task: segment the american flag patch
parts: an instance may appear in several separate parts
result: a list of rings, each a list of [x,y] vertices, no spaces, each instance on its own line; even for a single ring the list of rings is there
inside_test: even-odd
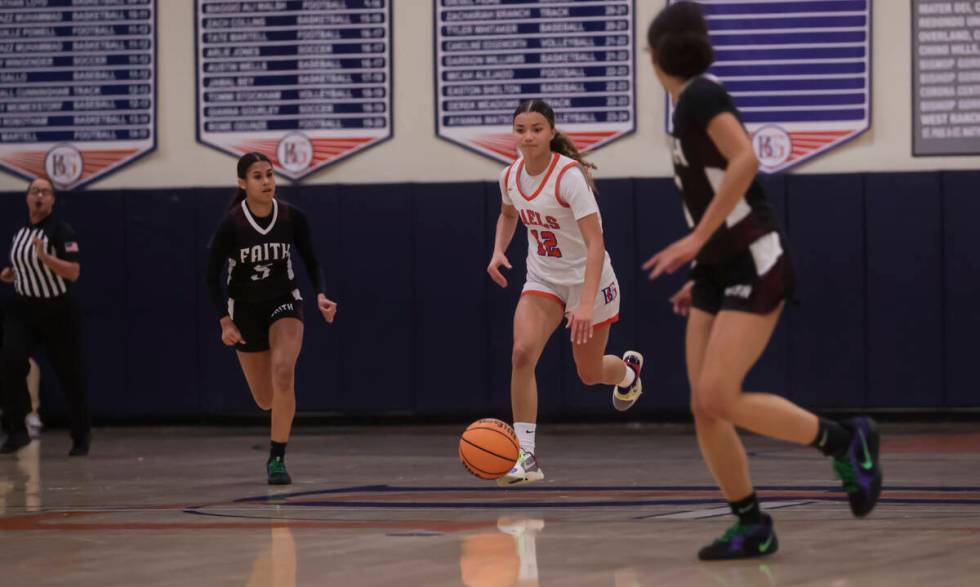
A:
[[[71,253],[75,253],[79,252],[79,247],[77,241],[65,242],[65,251]]]

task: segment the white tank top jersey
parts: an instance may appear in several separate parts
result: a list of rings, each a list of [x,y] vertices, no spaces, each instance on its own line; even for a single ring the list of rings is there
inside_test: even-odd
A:
[[[591,214],[599,214],[600,228],[602,221],[597,202],[577,161],[554,152],[551,163],[541,175],[529,176],[524,169],[524,159],[518,159],[501,173],[499,181],[503,203],[515,207],[528,232],[527,270],[529,275],[541,280],[560,285],[575,285],[584,283],[587,257],[587,249],[577,221]],[[603,271],[611,270],[611,257],[605,252]]]

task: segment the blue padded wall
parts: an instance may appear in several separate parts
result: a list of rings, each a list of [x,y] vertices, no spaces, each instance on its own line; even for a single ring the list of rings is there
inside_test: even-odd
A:
[[[620,220],[624,225],[632,220],[636,237],[636,334],[635,345],[644,355],[645,394],[643,400],[643,409],[657,409],[686,410],[689,404],[687,375],[684,366],[684,320],[672,313],[669,298],[685,283],[687,271],[683,269],[672,275],[665,275],[652,282],[648,280],[647,273],[638,269],[646,260],[685,234],[687,230],[683,215],[680,197],[672,179],[643,179],[635,181],[635,213],[633,218]],[[614,230],[616,219],[607,218],[605,231]]]
[[[866,404],[865,286],[863,187],[860,176],[828,175],[788,176],[788,188],[792,195],[788,223],[791,251],[796,269],[796,282],[799,305],[788,310],[786,317],[790,330],[790,356],[788,367],[791,377],[790,400],[816,407],[862,406]]]
[[[431,261],[416,258],[416,228],[414,224],[413,187],[407,186],[366,186],[340,185],[339,226],[341,256],[335,273],[338,285],[338,304],[344,304],[342,319],[338,307],[337,334],[340,340],[341,388],[335,399],[340,409],[357,409],[410,410],[414,408],[417,310],[416,271],[419,264]]]
[[[775,392],[811,408],[976,407],[973,340],[980,318],[980,253],[973,224],[980,213],[980,171],[774,176],[762,181],[785,227],[797,272],[798,305],[789,305],[760,361],[747,378],[746,389]],[[286,186],[283,197],[309,213],[330,296],[340,303],[337,322],[327,326],[317,311],[302,262],[295,262],[305,296],[305,342],[296,375],[299,411],[359,413],[463,414],[508,417],[513,318],[525,272],[526,232],[519,226],[509,250],[508,288],[496,287],[486,274],[501,202],[495,181],[429,184]],[[82,278],[76,288],[85,316],[85,354],[94,415],[101,420],[149,417],[196,417],[257,412],[232,351],[220,344],[218,325],[203,286],[207,244],[231,196],[231,189],[161,189],[153,190],[98,190],[60,195],[57,212],[77,229],[83,256]],[[645,397],[628,418],[686,411],[689,402],[683,350],[684,320],[672,314],[668,299],[685,282],[686,269],[650,283],[639,265],[686,232],[677,191],[671,179],[616,179],[598,182],[606,241],[622,290],[621,320],[611,330],[608,353],[634,348],[645,354]],[[578,381],[566,329],[557,329],[537,368],[541,414],[611,414],[608,386],[585,387]],[[11,236],[25,216],[23,193],[0,194],[0,235],[5,253]],[[56,419],[64,405],[54,376],[43,378],[44,411]],[[12,288],[2,287],[0,298],[10,297]]]
[[[942,205],[940,176],[936,173],[902,173],[898,174],[868,174],[865,179],[867,267],[867,295],[868,405],[927,406],[944,405],[942,357],[942,287]]]
[[[412,408],[422,411],[477,411],[490,403],[490,389],[487,383],[489,369],[486,337],[487,277],[484,270],[489,258],[486,245],[486,211],[483,184],[445,184],[413,185],[415,238],[413,255],[415,260],[414,307],[407,310],[415,324],[415,340],[404,352],[411,356],[414,378],[415,401]]]
[[[980,249],[976,222],[980,215],[980,190],[980,172],[946,172],[942,174],[943,212],[943,260],[944,360],[944,374],[945,406],[975,406],[979,403],[976,374],[977,352],[976,338],[980,315]]]

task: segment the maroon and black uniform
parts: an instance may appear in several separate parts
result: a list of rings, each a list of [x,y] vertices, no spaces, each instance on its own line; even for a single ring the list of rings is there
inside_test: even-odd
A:
[[[765,314],[776,308],[781,301],[792,295],[793,283],[792,265],[785,252],[785,239],[772,209],[758,180],[754,178],[746,192],[698,254],[691,276],[693,281],[692,306],[714,315],[721,310],[735,310]],[[711,119],[727,111],[740,118],[731,98],[721,85],[708,75],[691,79],[681,92],[673,117],[673,158],[676,182],[682,194],[685,215],[691,228],[699,222],[713,199],[727,168],[727,162],[706,132]]]
[[[316,259],[308,220],[300,210],[281,201],[273,200],[273,213],[265,218],[255,218],[244,201],[232,208],[219,226],[210,245],[207,279],[210,300],[220,318],[229,314],[246,343],[236,345],[236,350],[253,352],[269,350],[268,332],[271,324],[280,319],[290,317],[302,320],[302,300],[292,265],[292,252],[297,251],[302,258],[317,294],[324,292],[324,278]],[[227,269],[227,301],[221,286],[220,275],[222,269]]]

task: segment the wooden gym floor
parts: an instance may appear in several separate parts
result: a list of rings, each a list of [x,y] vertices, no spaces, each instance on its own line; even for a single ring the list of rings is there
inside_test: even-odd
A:
[[[680,425],[543,425],[538,429],[537,451],[546,479],[538,484],[504,491],[468,475],[456,458],[457,426],[299,427],[291,441],[286,461],[295,483],[282,489],[265,486],[266,428],[113,428],[97,430],[88,459],[66,458],[69,443],[66,432],[52,429],[16,455],[0,458],[0,586],[24,586],[349,586],[726,586],[980,586],[980,424],[886,424],[882,426],[885,487],[880,505],[867,520],[853,520],[828,462],[814,451],[746,435],[753,475],[765,507],[774,515],[781,547],[777,555],[752,561],[701,563],[694,557],[698,547],[722,533],[731,520],[700,457],[691,427]]]

